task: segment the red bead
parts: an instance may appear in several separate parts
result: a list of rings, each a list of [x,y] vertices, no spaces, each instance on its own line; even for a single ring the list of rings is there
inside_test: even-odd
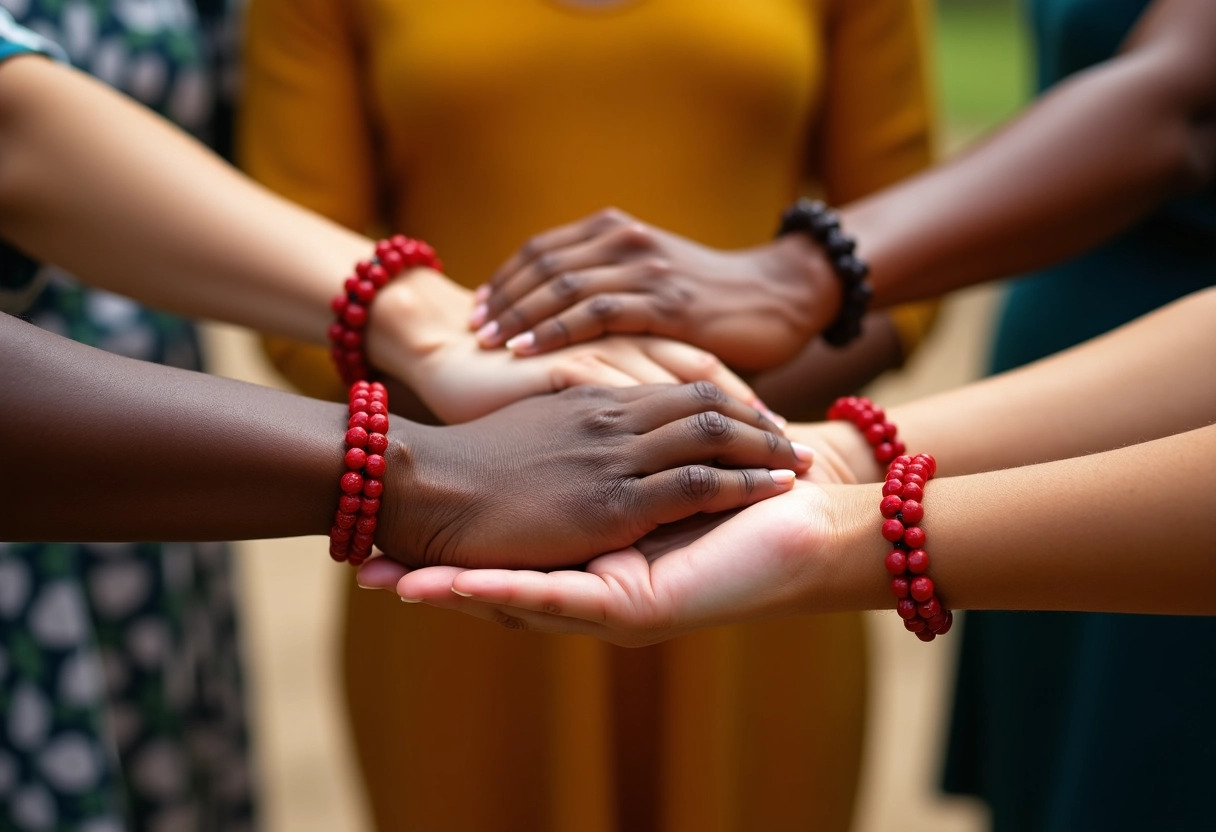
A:
[[[854,424],[863,432],[871,426],[876,421],[881,421],[880,417],[875,414],[873,410],[867,409],[857,414],[854,420]]]
[[[380,507],[380,501],[378,498],[366,497],[362,497],[358,509],[359,513],[369,516],[376,514]]]
[[[902,515],[903,522],[917,524],[923,519],[924,511],[922,504],[914,500],[906,500],[901,503],[899,510]]]
[[[339,501],[339,512],[354,514],[360,510],[361,506],[361,498],[357,495],[347,494],[343,494]]]
[[[367,278],[369,274],[369,271],[374,264],[369,260],[360,260],[355,267],[355,275],[361,278]]]
[[[926,535],[923,529],[918,526],[913,526],[905,529],[903,536],[904,542],[909,548],[918,549],[923,548],[926,540]]]
[[[370,438],[368,432],[362,427],[355,427],[348,429],[345,435],[345,442],[348,447],[353,448],[363,448],[367,446]]]
[[[929,564],[929,555],[922,549],[914,549],[907,554],[907,567],[908,571],[915,575],[922,574],[927,571]]]
[[[391,274],[397,274],[405,267],[406,263],[404,258],[400,252],[394,249],[390,249],[381,259],[386,270]]]
[[[906,446],[904,442],[895,438],[892,442],[892,444],[897,454],[900,454],[902,459],[902,456],[906,450]]]
[[[366,534],[370,535],[375,532],[377,524],[375,516],[363,516],[356,522],[356,529],[359,534]]]
[[[928,454],[918,454],[915,459],[927,468],[929,477],[935,476],[937,469],[937,464],[935,458]]]
[[[916,632],[915,635],[923,642],[930,642],[934,640],[936,636],[932,631],[926,628],[926,629]]]
[[[918,474],[915,474],[910,471],[904,475],[903,479],[905,483],[913,483],[919,486],[923,489],[926,481],[924,477]]]
[[[335,525],[341,529],[349,529],[355,526],[357,518],[355,514],[340,511],[335,514]]]
[[[383,383],[376,381],[378,382],[371,382],[369,385],[369,389],[374,393],[387,394],[387,389]]]
[[[360,331],[348,329],[343,334],[341,340],[341,344],[347,351],[356,350],[362,346],[364,341],[363,335]]]
[[[386,468],[386,462],[383,456],[375,453],[370,455],[366,455],[364,467],[367,475],[378,478],[384,475]],[[348,463],[349,461],[349,452],[348,453]],[[353,451],[358,449],[351,449]]]
[[[366,558],[360,554],[352,554],[348,561],[350,566],[356,568],[362,566],[366,562]]]
[[[353,414],[359,412],[366,412],[371,413],[368,410],[369,401],[366,399],[361,397],[350,400],[349,411]]]
[[[341,563],[347,561],[347,548],[343,546],[339,546],[331,544],[329,551],[331,558],[335,561]]]
[[[348,295],[355,292],[359,279],[353,275],[345,279],[343,285],[344,290],[346,291]]]
[[[898,492],[903,499],[908,500],[914,500],[920,503],[923,499],[923,490],[922,486],[911,482],[904,482],[901,488]]]
[[[368,269],[367,279],[378,289],[382,288],[388,283],[390,278],[389,274],[385,268],[379,264],[375,264]]]
[[[378,288],[369,280],[358,280],[353,289],[354,296],[360,303],[366,305],[371,303],[374,299]]]
[[[889,479],[884,484],[882,491],[884,496],[895,495],[900,495],[903,485],[902,481],[895,479]]]
[[[923,477],[928,474],[928,468],[919,462],[915,461],[910,465],[908,467],[908,472],[916,474]]]
[[[352,548],[366,549],[370,550],[370,549],[374,543],[374,539],[373,535],[356,533],[353,537],[351,542]]]
[[[875,459],[880,463],[887,463],[897,455],[897,451],[892,443],[884,441],[875,447],[874,452]]]
[[[358,471],[363,469],[369,460],[369,455],[361,448],[355,447],[349,449],[345,455],[345,463],[348,468],[354,471]],[[368,471],[368,474],[375,476],[374,472]]]
[[[339,343],[344,333],[348,331],[342,323],[335,322],[329,325],[327,332],[327,338],[332,343]]]
[[[400,251],[411,243],[411,239],[403,234],[397,233],[388,238],[390,244]]]
[[[868,444],[874,446],[882,442],[888,438],[883,423],[876,423],[865,429],[864,436]]]
[[[929,600],[934,594],[934,584],[931,578],[923,575],[915,577],[911,580],[909,586],[911,597],[918,602],[923,602]]]
[[[361,475],[357,472],[349,471],[342,476],[340,482],[340,486],[342,491],[348,494],[355,494],[365,489],[366,485]]]
[[[887,571],[891,574],[897,576],[903,575],[907,568],[906,557],[903,551],[899,550],[894,550],[886,556],[884,564]]]
[[[376,243],[374,251],[375,257],[383,263],[384,256],[391,251],[395,251],[393,244],[388,240],[382,240]]]
[[[340,527],[335,524],[330,531],[330,535],[331,541],[344,542],[349,540],[353,534],[353,528],[344,528]]]
[[[366,429],[369,423],[370,414],[360,411],[351,415],[348,421],[348,427],[353,428],[357,427]]]
[[[346,295],[340,295],[331,300],[331,308],[335,314],[342,315],[349,305],[349,301]]]
[[[939,614],[942,610],[939,600],[935,596],[917,606],[918,616],[924,619],[930,619]]]
[[[889,495],[884,497],[880,503],[880,512],[883,517],[888,518],[894,518],[899,512],[904,502],[896,495]]]
[[[363,328],[367,322],[367,312],[366,308],[356,303],[350,303],[346,307],[342,314],[344,320],[348,325],[358,328]]]
[[[385,402],[373,400],[367,403],[366,410],[372,414],[382,414],[387,413],[387,408]]]
[[[896,611],[900,618],[906,620],[910,620],[916,618],[916,603],[907,598],[897,601]]]
[[[918,618],[904,619],[904,625],[907,630],[914,633],[919,633],[926,630],[926,625],[924,621]]]
[[[365,496],[379,498],[383,491],[383,481],[375,479],[367,479],[362,485],[362,492]]]
[[[367,427],[370,432],[384,434],[388,432],[389,422],[387,415],[380,413],[371,414],[367,423]]]
[[[905,534],[903,525],[899,520],[893,519],[889,519],[883,522],[881,529],[881,533],[884,538],[893,543],[899,541]]]
[[[905,577],[896,577],[891,580],[891,590],[893,595],[898,599],[908,599],[910,591],[909,586],[909,580]]]
[[[905,467],[894,464],[893,462],[888,469],[886,475],[885,479],[898,479],[902,480],[906,473]]]
[[[388,444],[387,438],[384,434],[378,433],[373,433],[368,436],[367,443],[367,449],[373,453],[382,454],[387,450]]]
[[[938,632],[946,622],[950,611],[942,609],[935,615],[926,620],[927,626],[935,632]]]
[[[938,635],[945,635],[951,628],[953,621],[953,615],[951,611],[947,611],[944,625],[935,629],[934,632]]]
[[[889,421],[884,420],[882,423],[885,438],[891,441],[893,441],[897,433],[897,427]]]

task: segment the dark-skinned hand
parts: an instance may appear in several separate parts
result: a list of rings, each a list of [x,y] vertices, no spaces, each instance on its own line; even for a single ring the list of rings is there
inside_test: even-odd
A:
[[[735,369],[755,371],[777,367],[794,357],[802,347],[832,321],[839,303],[839,287],[826,261],[803,235],[788,235],[762,247],[735,251],[719,251],[646,224],[612,208],[575,222],[537,235],[514,254],[476,295],[477,304],[470,321],[483,347],[507,345],[519,355],[537,354],[609,333],[649,333],[683,341],[711,352]]]
[[[678,386],[658,385],[619,389],[579,387],[558,394],[527,399],[470,423],[443,428],[410,426],[406,443],[390,447],[389,471],[400,473],[387,484],[377,542],[389,555],[410,566],[448,565],[467,567],[546,568],[581,563],[597,555],[632,543],[661,525],[702,512],[719,512],[747,505],[789,490],[795,472],[806,471],[812,456],[809,448],[792,445],[763,414],[726,396],[710,382]]]

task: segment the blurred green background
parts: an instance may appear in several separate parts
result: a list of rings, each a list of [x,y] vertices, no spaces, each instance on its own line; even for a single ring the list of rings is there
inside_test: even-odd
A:
[[[1032,75],[1029,44],[1024,19],[1025,10],[1020,0],[936,0],[936,56],[938,81],[949,145],[954,146],[1002,122],[1021,109],[1030,98]]]

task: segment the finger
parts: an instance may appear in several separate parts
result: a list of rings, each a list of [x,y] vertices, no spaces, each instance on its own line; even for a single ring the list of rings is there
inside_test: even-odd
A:
[[[499,336],[505,341],[564,311],[581,301],[602,294],[644,294],[670,269],[666,261],[658,258],[646,258],[585,269],[562,271],[540,284],[495,316]],[[561,342],[552,346],[564,346]]]
[[[634,378],[641,385],[657,387],[661,385],[663,389],[670,389],[681,385],[681,380],[647,355],[633,341],[603,341],[595,352],[603,362]]]
[[[501,332],[504,326],[516,326],[515,332],[522,329],[514,305],[537,287],[563,273],[610,265],[622,260],[639,248],[650,237],[627,226],[559,249],[552,250],[539,255],[505,280],[501,286],[493,290],[485,302],[488,322],[478,330],[477,336],[484,346],[493,346],[504,342]]]
[[[512,338],[508,347],[518,355],[536,354],[569,345],[590,341],[607,333],[630,334],[651,334],[659,322],[651,295],[636,293],[619,293],[615,294],[597,294],[574,304],[568,309],[541,322],[531,329]]]
[[[702,465],[692,465],[658,473],[645,477],[638,483],[642,497],[641,502],[645,507],[644,519],[655,527],[661,524],[680,520],[697,513],[715,513],[746,506],[788,491],[793,487],[795,472],[787,470],[770,471],[763,469],[724,470]]]
[[[704,412],[716,412],[742,423],[781,435],[780,430],[763,412],[727,395],[723,389],[712,382],[698,381],[674,387],[657,388],[650,394],[641,398],[629,408],[635,431],[642,433],[656,429],[673,422]]]
[[[425,602],[443,605],[450,599],[453,580],[464,570],[460,567],[442,566],[434,566],[414,570],[398,579],[395,585],[395,591],[403,600],[412,603]]]
[[[389,557],[379,556],[371,559],[359,567],[356,576],[356,581],[359,586],[366,589],[379,589],[390,590],[394,588],[399,580],[411,571],[402,564]]]
[[[643,472],[648,474],[693,463],[711,463],[739,467],[761,467],[771,469],[791,469],[798,472],[808,470],[814,458],[810,448],[792,444],[789,440],[774,433],[758,429],[729,418],[715,411],[705,411],[678,421],[670,423],[641,437],[638,458]]]
[[[608,208],[575,221],[538,234],[531,238],[506,261],[491,277],[488,286],[491,290],[501,287],[510,275],[514,274],[542,254],[582,242],[603,232],[613,225],[628,223],[632,218],[617,209]]]
[[[648,355],[683,382],[708,381],[717,385],[725,394],[764,412],[769,421],[783,428],[749,385],[733,372],[719,359],[711,353],[690,344],[668,338],[652,338],[646,340],[644,348]]]
[[[637,386],[642,380],[608,363],[597,355],[589,353],[585,355],[571,356],[553,356],[554,364],[549,371],[550,391],[557,392],[579,386],[594,386],[628,388]],[[517,358],[518,361],[538,361],[543,359],[537,358]]]
[[[533,612],[556,616],[565,616],[600,624],[608,619],[607,609],[611,606],[612,587],[599,576],[585,572],[565,570],[546,573],[526,570],[479,569],[466,571],[453,582],[451,590],[476,601],[506,608],[510,611]]]

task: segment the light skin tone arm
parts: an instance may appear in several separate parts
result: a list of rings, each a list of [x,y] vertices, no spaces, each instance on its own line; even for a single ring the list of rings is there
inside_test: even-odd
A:
[[[66,340],[4,314],[0,319],[0,387],[6,394],[0,413],[0,536],[7,540],[220,540],[327,533],[337,506],[348,408],[247,384],[123,358]],[[466,565],[574,563],[633,541],[661,524],[699,511],[737,507],[790,489],[794,471],[806,471],[810,454],[767,431],[775,429],[755,412],[704,381],[695,385],[579,389],[520,402],[467,425],[435,428],[393,417],[377,543],[394,556],[413,564],[459,563]]]
[[[1216,611],[1211,534],[1204,531],[1213,503],[1211,455],[1216,448],[1216,388],[1207,381],[1216,354],[1215,289],[1194,294],[1099,339],[1010,373],[889,411],[912,449],[931,451],[940,465],[925,500],[933,572],[948,603],[960,608],[1027,608],[1211,614]],[[451,606],[441,588],[475,593],[489,608],[457,602],[478,615],[507,603],[535,611],[541,602],[605,624],[598,634],[629,644],[664,638],[690,627],[760,615],[886,606],[875,487],[833,484],[876,481],[883,475],[855,428],[846,423],[790,427],[790,433],[819,451],[809,482],[781,500],[745,511],[711,532],[708,524],[673,531],[646,550],[649,562],[632,549],[594,561],[582,574],[418,572],[405,574],[384,563],[373,566],[360,583],[396,587],[405,596]],[[652,609],[658,571],[666,570],[678,592]],[[656,619],[629,618],[620,606],[604,607],[610,598],[659,615]],[[561,618],[524,618],[538,628],[557,628]],[[801,584],[810,595],[793,589],[804,569],[814,573]]]
[[[1208,186],[1216,174],[1216,4],[1204,0],[1156,0],[1132,32],[1119,55],[1060,84],[1000,132],[961,157],[842,208],[842,227],[859,240],[859,252],[870,265],[875,307],[934,296],[964,286],[1040,268],[1079,253],[1124,230],[1166,200]],[[819,332],[834,318],[840,301],[838,284],[822,251],[802,235],[792,235],[755,251],[731,253],[701,270],[726,286],[763,287],[766,302],[784,306],[780,315],[764,313],[759,302],[736,291],[733,309],[682,281],[683,271],[675,268],[661,279],[616,275],[601,286],[579,285],[575,293],[536,288],[558,281],[563,271],[526,270],[527,259],[507,264],[493,279],[485,318],[497,316],[505,334],[532,329],[536,344],[547,346],[609,330],[672,332],[685,320],[683,337],[694,340],[720,331],[723,342],[745,345],[747,332],[756,333],[749,314],[763,314],[770,325],[759,345],[790,342],[785,333]],[[594,294],[631,292],[605,314],[593,314]],[[739,255],[755,256],[766,268],[749,272],[730,266]],[[571,244],[549,236],[535,254],[547,253]],[[562,233],[580,240],[589,237],[585,229]]]
[[[372,254],[372,242],[259,187],[171,125],[89,77],[36,55],[11,59],[0,64],[0,235],[34,257],[60,265],[92,284],[174,312],[231,322],[320,343],[333,316],[328,304],[355,262]],[[438,273],[418,269],[386,287],[373,307],[367,343],[373,364],[408,383],[437,415],[451,421],[472,419],[516,399],[579,384],[615,385],[710,379],[738,397],[755,398],[749,389],[718,362],[698,350],[665,348],[621,338],[613,345],[591,346],[532,364],[478,351],[459,317],[445,326],[424,315],[441,302],[470,307],[469,294]],[[449,376],[469,371],[482,383],[455,386]]]

